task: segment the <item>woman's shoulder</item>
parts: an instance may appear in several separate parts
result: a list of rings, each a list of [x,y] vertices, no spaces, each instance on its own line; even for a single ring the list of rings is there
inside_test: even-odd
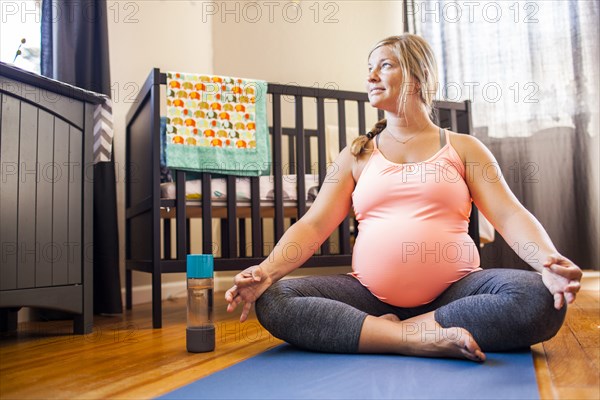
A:
[[[477,138],[472,135],[465,134],[461,133],[458,133],[448,130],[450,143],[454,148],[463,162],[463,164],[468,161],[485,149],[485,145]]]

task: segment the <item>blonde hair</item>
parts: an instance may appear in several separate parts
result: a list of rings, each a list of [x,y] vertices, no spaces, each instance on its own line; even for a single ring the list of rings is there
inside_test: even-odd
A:
[[[394,53],[397,59],[403,77],[411,76],[419,93],[421,102],[424,104],[431,119],[433,119],[433,101],[437,90],[438,80],[437,65],[433,51],[431,47],[422,37],[412,34],[406,33],[401,35],[388,37],[378,42],[370,51],[369,56],[378,48],[384,46],[388,46]],[[387,123],[386,119],[382,119],[376,123],[370,131],[366,135],[361,135],[352,142],[351,147],[351,153],[357,157],[364,150],[367,142],[373,138],[385,128]],[[405,101],[409,85],[403,84],[400,89],[399,102],[400,107],[405,106]]]

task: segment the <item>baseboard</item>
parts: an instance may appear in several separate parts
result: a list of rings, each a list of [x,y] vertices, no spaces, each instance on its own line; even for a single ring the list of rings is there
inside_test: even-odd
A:
[[[282,279],[297,278],[312,275],[327,275],[345,273],[352,271],[350,266],[335,266],[333,267],[320,267],[307,269],[301,268],[292,272]],[[177,298],[186,297],[186,280],[172,282],[163,282],[162,287],[162,300],[166,300],[170,298]],[[240,271],[215,271],[214,286],[215,292],[224,292],[230,288],[233,284],[235,275]],[[151,285],[133,286],[132,297],[132,305],[142,304],[151,302]],[[125,289],[122,288],[123,305],[125,303]]]
[[[164,300],[175,298],[185,298],[187,294],[186,281],[182,279],[182,281],[162,283],[161,298]],[[134,286],[132,289],[132,305],[148,303],[152,302],[152,287],[149,283],[148,285]],[[233,274],[230,276],[216,276],[214,280],[214,288],[217,292],[226,290],[232,285],[233,279]],[[122,288],[121,292],[123,301],[125,305],[125,288]]]
[[[187,294],[186,280],[172,282],[164,282],[162,285],[161,296],[163,300],[175,298],[185,298]],[[132,289],[132,305],[151,303],[152,299],[152,285],[146,285],[134,286]],[[216,292],[223,292],[229,288],[233,282],[233,276],[238,272],[218,272],[214,280],[214,287]],[[18,313],[18,323],[32,321],[31,309],[27,307],[23,307]],[[125,304],[125,288],[121,288],[122,304]]]

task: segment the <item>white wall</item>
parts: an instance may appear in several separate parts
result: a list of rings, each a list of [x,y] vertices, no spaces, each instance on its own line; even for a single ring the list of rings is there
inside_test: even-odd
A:
[[[324,1],[304,0],[295,2],[287,1],[259,2],[259,7],[254,6],[255,2],[233,2],[215,7],[213,16],[214,70],[220,74],[261,79],[274,83],[365,92],[368,53],[374,44],[388,36],[402,33],[402,1]],[[290,95],[282,98],[282,125],[289,127],[295,126],[294,100]],[[316,102],[312,99],[304,99],[304,123],[306,129],[316,129]],[[325,125],[337,125],[337,105],[335,100],[325,100]],[[347,102],[346,107],[348,128],[358,126],[357,106]],[[367,113],[367,127],[376,122],[376,111],[372,109],[371,114]]]
[[[216,2],[155,0],[132,2],[108,1],[109,37],[112,79],[114,90],[115,149],[118,166],[118,199],[121,266],[122,278],[124,267],[124,190],[123,181],[125,116],[132,104],[127,99],[143,82],[153,66],[168,70],[210,73],[260,79],[272,82],[363,91],[366,73],[367,55],[371,46],[381,38],[402,32],[401,1],[286,1],[256,2],[240,1]],[[180,294],[183,274],[162,275],[166,284],[163,294]],[[148,294],[149,274],[134,273],[134,284],[140,296],[133,300],[142,301]],[[345,272],[349,268],[321,269],[320,273]],[[221,273],[216,276],[226,283],[230,281],[232,273]]]
[[[238,22],[221,7],[220,13],[214,15],[213,33],[214,43],[214,69],[219,73],[232,75],[236,74],[279,83],[295,83],[308,86],[317,84],[321,87],[328,83],[333,83],[344,89],[364,91],[368,50],[371,46],[386,36],[402,33],[401,1],[322,1],[307,0],[294,2],[286,1],[274,2],[270,20],[268,7],[262,2],[260,18],[256,18],[255,7],[250,7],[247,2],[235,2],[242,18]],[[296,17],[298,7],[302,12]],[[234,10],[233,4],[227,9]]]
[[[125,154],[125,117],[132,104],[132,100],[141,88],[152,68],[156,67],[164,71],[205,71],[212,74],[213,57],[212,48],[212,23],[210,18],[203,22],[199,21],[200,7],[196,4],[186,1],[174,1],[155,0],[131,2],[108,1],[108,25],[113,103],[115,160],[117,164],[117,187],[120,255],[121,265],[121,283],[124,287],[124,176]],[[133,272],[134,286],[146,285],[150,283],[150,275]]]

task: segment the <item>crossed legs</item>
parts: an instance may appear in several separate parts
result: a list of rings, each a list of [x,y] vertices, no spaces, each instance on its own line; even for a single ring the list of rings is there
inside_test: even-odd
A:
[[[507,269],[489,269],[470,274],[452,285],[433,302],[416,308],[398,308],[385,303],[375,297],[351,275],[320,276],[282,280],[270,287],[256,302],[257,317],[262,325],[275,336],[301,348],[317,351],[349,353],[361,352],[372,353],[395,353],[409,355],[453,357],[462,357],[477,361],[486,358],[481,351],[501,351],[522,348],[554,336],[562,324],[566,309],[554,310],[552,297],[536,272]]]

